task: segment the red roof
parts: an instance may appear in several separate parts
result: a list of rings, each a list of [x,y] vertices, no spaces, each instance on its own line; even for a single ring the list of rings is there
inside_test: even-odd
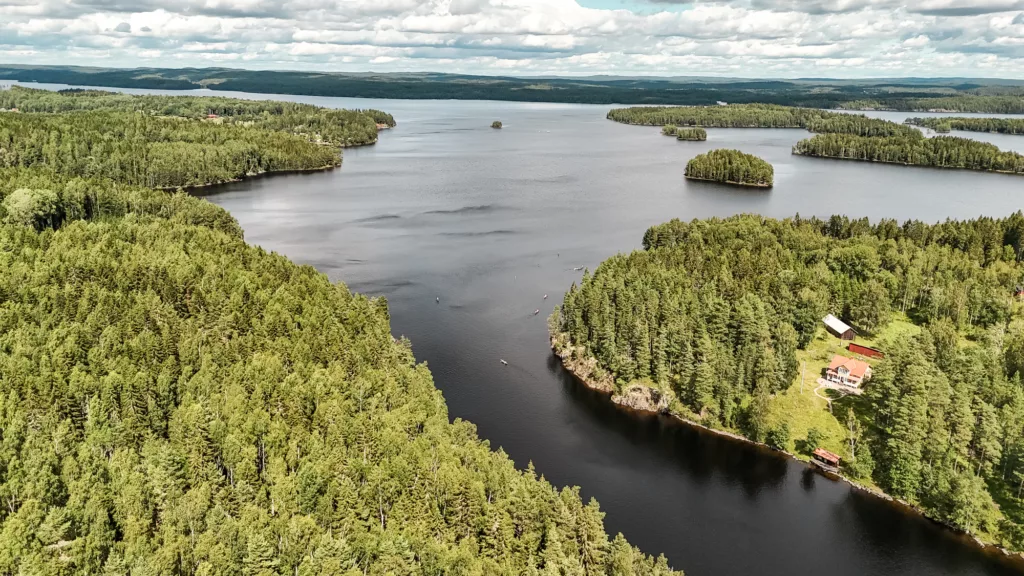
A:
[[[840,458],[839,456],[831,452],[821,448],[818,448],[814,450],[813,454],[826,461],[834,465],[838,465]]]
[[[865,362],[855,359],[849,358],[839,355],[835,355],[832,360],[829,367],[829,371],[833,372],[837,371],[839,367],[845,367],[849,372],[849,376],[858,379],[863,379],[871,366]]]

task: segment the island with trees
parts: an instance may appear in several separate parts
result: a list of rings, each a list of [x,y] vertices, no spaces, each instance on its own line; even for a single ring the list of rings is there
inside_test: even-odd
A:
[[[691,127],[689,128],[677,128],[675,134],[678,140],[687,141],[707,141],[707,133],[705,129],[698,127]]]
[[[426,366],[417,364],[408,341],[393,338],[386,299],[362,297],[311,268],[245,243],[238,223],[220,207],[184,194],[163,192],[139,184],[173,185],[181,175],[148,169],[215,156],[218,163],[199,168],[214,175],[246,173],[277,145],[301,159],[315,144],[291,131],[108,110],[2,114],[0,149],[0,177],[0,384],[0,574],[300,574],[531,574],[672,575],[665,559],[646,556],[620,536],[609,538],[597,502],[584,503],[577,488],[558,489],[479,439],[473,424],[451,418]],[[119,155],[115,161],[89,157],[88,150]]]
[[[1024,548],[1024,386],[1024,305],[1018,296],[1024,272],[1024,213],[1003,218],[938,223],[853,220],[843,217],[775,220],[753,215],[686,222],[676,220],[647,230],[641,251],[611,257],[571,287],[549,321],[553,348],[567,366],[589,385],[612,393],[614,401],[744,437],[806,459],[819,447],[841,455],[841,472],[852,481],[908,502],[929,516],[979,538],[1017,551]],[[873,347],[885,358],[869,359],[875,370],[860,394],[837,395],[817,384],[835,355],[853,355],[841,340],[826,332],[821,320],[829,313],[843,318],[857,329],[856,342]]]
[[[940,132],[947,132],[951,130],[1010,134],[1015,135],[1024,134],[1024,118],[995,118],[973,117],[935,117],[915,118],[906,119],[906,124],[928,128]]]
[[[723,149],[717,149],[696,156],[687,163],[684,176],[689,179],[713,181],[732,185],[765,188],[773,187],[774,171],[772,165],[766,161],[753,155],[747,154],[737,150]]]
[[[500,121],[495,121],[491,123],[491,128],[496,129],[502,129],[504,124]]]
[[[1024,174],[1024,155],[1014,152],[1002,151],[995,145],[970,139],[950,136],[939,136],[927,138],[919,133],[915,135],[886,137],[866,137],[847,134],[820,134],[797,143],[792,150],[794,154],[819,157],[921,166],[964,169],[1015,174]]]
[[[815,109],[763,104],[732,104],[728,105],[662,107],[646,106],[613,109],[607,114],[607,118],[619,123],[648,126],[666,126],[716,128],[805,128],[810,120],[837,114]]]

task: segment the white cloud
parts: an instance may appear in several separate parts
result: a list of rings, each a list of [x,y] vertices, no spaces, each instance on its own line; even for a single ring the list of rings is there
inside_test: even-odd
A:
[[[0,0],[0,60],[14,63],[87,64],[131,66],[199,66],[238,59],[253,68],[359,71],[425,70],[485,73],[621,74],[770,76],[977,75],[1024,77],[1024,0],[632,0],[616,11],[584,8],[571,0]]]

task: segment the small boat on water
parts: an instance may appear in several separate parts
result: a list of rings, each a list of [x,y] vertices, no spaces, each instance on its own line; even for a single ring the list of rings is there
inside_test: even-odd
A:
[[[574,271],[581,271],[585,268],[582,266],[578,267],[573,268]]]
[[[532,314],[534,315],[538,315],[540,312],[540,310],[538,309]]]
[[[436,297],[436,302],[439,303],[440,299],[439,301],[439,297]]]
[[[544,300],[548,299],[548,295],[546,293],[543,297],[543,299],[546,299]]]
[[[500,360],[500,361],[502,364],[507,366],[508,364],[508,362],[503,359]]]

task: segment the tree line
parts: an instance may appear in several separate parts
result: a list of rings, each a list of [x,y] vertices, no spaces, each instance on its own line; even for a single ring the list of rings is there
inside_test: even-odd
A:
[[[685,171],[685,177],[695,179],[708,180],[739,185],[761,187],[772,187],[774,174],[772,165],[766,161],[753,155],[747,154],[737,150],[725,149],[717,149],[696,156],[687,163]]]
[[[836,425],[848,431],[842,445],[829,447],[841,453],[845,473],[874,481],[889,493],[923,507],[931,515],[970,532],[985,534],[1018,550],[1024,546],[1024,390],[1024,314],[1014,295],[1024,278],[1024,215],[1017,213],[1008,218],[939,223],[851,220],[846,218],[774,220],[751,215],[689,222],[672,221],[646,231],[643,251],[613,256],[570,288],[554,318],[553,343],[565,359],[595,365],[591,377],[613,381],[619,392],[639,381],[669,398],[670,411],[713,427],[741,431],[753,439],[793,450],[786,413],[779,414],[776,401],[798,378],[796,352],[821,335],[821,317],[834,312],[866,333],[880,331],[900,312],[921,327],[917,336],[895,338],[880,345],[887,356],[877,367],[863,399],[837,403]],[[798,447],[807,453],[819,445],[813,429]]]
[[[929,139],[921,136],[865,137],[847,134],[820,134],[808,139],[799,141],[793,148],[793,153],[811,156],[913,165],[1003,172],[1017,174],[1024,174],[1024,156],[1015,152],[1002,151],[995,145],[970,139],[950,136],[937,136]]]
[[[607,118],[617,122],[634,125],[657,126],[673,125],[680,127],[696,126],[706,128],[805,128],[810,120],[836,114],[815,109],[790,107],[766,104],[731,104],[714,106],[648,107],[617,108],[608,112]]]
[[[947,132],[951,130],[1013,134],[1024,134],[1024,119],[1018,118],[993,118],[971,117],[932,117],[928,118],[910,118],[906,119],[907,124],[929,128],[934,130]]]
[[[189,119],[110,111],[92,111],[55,114],[29,113],[0,113],[0,167],[45,167],[58,173],[79,176],[100,176],[131,184],[152,187],[179,187],[198,186],[229,181],[266,172],[319,169],[341,164],[340,149],[335,146],[316,143],[290,132],[232,124],[221,124]]]
[[[218,206],[183,194],[167,194],[98,175],[59,171],[71,163],[0,169],[0,353],[0,574],[149,574],[278,576],[433,574],[671,575],[665,559],[645,556],[619,536],[608,538],[597,502],[583,503],[577,489],[557,490],[530,468],[520,472],[507,456],[478,439],[473,425],[450,417],[426,367],[415,362],[409,343],[392,338],[386,300],[362,297],[314,270],[244,243],[236,221]],[[130,122],[172,131],[175,123],[222,135],[237,127],[91,112],[82,117],[111,121],[111,135]],[[72,124],[24,123],[55,139]],[[181,147],[202,147],[203,143],[180,141]]]
[[[371,144],[377,141],[377,126],[394,127],[396,122],[390,114],[377,110],[338,110],[291,102],[252,100],[218,97],[153,95],[134,95],[95,90],[68,89],[57,92],[13,86],[6,90],[0,90],[0,109],[37,113],[60,113],[84,111],[136,112],[149,115],[179,117],[223,123],[232,123],[300,135],[312,141],[340,146],[354,146]]]
[[[863,99],[857,99],[841,104],[840,108],[852,110],[889,110],[915,112],[945,112],[1007,114],[1024,114],[1024,96],[1017,94],[990,95],[986,94],[962,94],[946,96],[921,98],[917,97],[906,97]]]

